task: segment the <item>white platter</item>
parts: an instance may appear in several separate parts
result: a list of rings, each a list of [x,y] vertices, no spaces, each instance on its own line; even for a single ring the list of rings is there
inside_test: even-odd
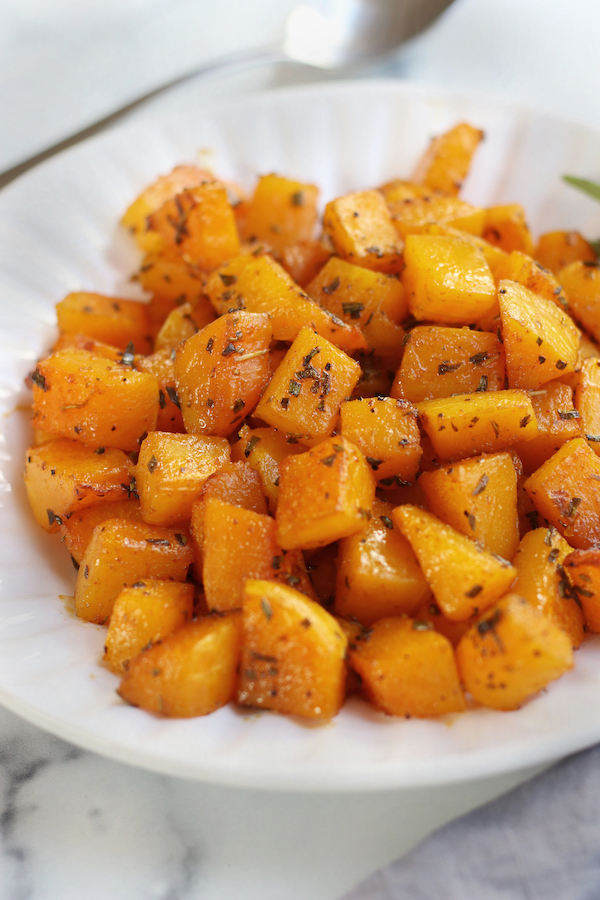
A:
[[[28,511],[21,480],[24,454],[30,435],[27,415],[17,408],[29,400],[22,381],[54,339],[54,304],[71,290],[83,289],[137,296],[128,278],[138,258],[128,236],[118,231],[118,218],[135,195],[159,174],[184,161],[209,163],[217,173],[251,186],[257,174],[274,171],[321,185],[323,199],[408,174],[430,137],[463,119],[487,131],[463,195],[475,203],[522,202],[535,232],[573,227],[594,238],[600,235],[600,207],[560,183],[563,172],[599,179],[600,135],[585,128],[480,97],[433,93],[398,82],[361,81],[270,92],[166,122],[121,128],[79,146],[42,165],[0,193],[0,411],[3,415],[0,459],[0,702],[26,719],[74,743],[125,762],[174,775],[229,785],[298,790],[367,790],[454,782],[515,770],[557,758],[600,740],[600,640],[592,639],[576,654],[576,668],[523,708],[509,714],[480,709],[437,722],[385,718],[354,699],[330,725],[310,726],[273,714],[246,714],[229,706],[206,718],[180,721],[160,719],[124,705],[115,693],[117,678],[100,666],[104,629],[78,621],[60,596],[73,594],[74,575],[68,555],[56,537],[42,534]]]

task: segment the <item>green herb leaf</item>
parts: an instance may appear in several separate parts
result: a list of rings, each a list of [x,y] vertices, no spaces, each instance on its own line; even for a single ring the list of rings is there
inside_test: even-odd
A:
[[[600,185],[588,180],[568,175],[563,175],[563,181],[581,191],[596,200],[600,202]]]

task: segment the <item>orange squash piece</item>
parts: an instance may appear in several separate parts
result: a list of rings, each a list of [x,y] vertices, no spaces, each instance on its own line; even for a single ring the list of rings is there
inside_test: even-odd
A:
[[[56,307],[58,327],[61,334],[82,334],[124,350],[131,342],[138,353],[148,353],[152,348],[151,325],[146,304],[137,301],[118,298],[87,292],[78,292],[67,295]]]
[[[374,705],[390,715],[425,718],[463,711],[467,707],[461,688],[452,645],[447,638],[433,630],[429,623],[407,618],[387,617],[349,643],[349,663],[362,679],[362,690]]]
[[[376,272],[348,262],[338,257],[332,256],[306,288],[308,294],[314,298],[319,304],[350,325],[357,325],[363,329],[376,312],[381,312],[392,322],[398,324],[406,317],[408,310],[401,281],[396,277]]]
[[[417,473],[422,453],[416,410],[408,401],[394,399],[390,397],[379,396],[375,398],[364,399],[360,398],[342,403],[340,410],[341,434],[359,448],[380,481],[411,482]]]
[[[569,636],[523,598],[515,594],[510,594],[501,600],[471,627],[461,640],[456,650],[457,665],[465,688],[479,703],[497,709],[510,710],[519,708],[524,702],[573,667],[573,653]]]
[[[279,492],[279,464],[288,456],[306,451],[294,436],[270,427],[250,429],[247,425],[243,425],[239,433],[240,440],[232,446],[232,459],[238,461],[247,460],[248,464],[258,473],[265,494],[268,499],[269,508],[272,513],[276,511]]]
[[[168,637],[143,652],[131,662],[118,690],[119,695],[129,704],[164,716],[184,718],[207,715],[231,701],[235,695],[240,650],[241,616],[238,611],[224,616],[209,616],[187,624]]]
[[[513,251],[518,251],[531,256],[533,252],[533,242],[529,228],[527,224],[523,208],[518,204],[508,204],[490,207],[486,212],[485,224],[482,235],[485,240],[509,253]]]
[[[596,454],[600,456],[600,361],[596,358],[589,358],[582,361],[577,385],[575,391],[574,405],[579,414],[579,420],[581,424],[581,430],[589,444]]]
[[[600,266],[595,259],[593,260],[575,261],[559,271],[557,276],[567,295],[571,314],[596,341],[600,341]]]
[[[571,551],[564,559],[564,566],[571,584],[571,591],[577,598],[583,610],[586,625],[589,631],[596,633],[600,632],[600,551],[594,549],[578,550]]]
[[[590,244],[577,231],[553,231],[541,235],[532,255],[540,264],[558,276],[560,270],[572,263],[578,261],[595,263],[596,255]]]
[[[128,519],[136,521],[143,521],[139,501],[131,491],[128,499],[119,500],[108,502],[104,501],[77,510],[64,520],[60,528],[61,536],[77,568],[81,562],[92,537],[96,527],[110,519]]]
[[[434,138],[429,147],[416,166],[412,176],[413,181],[426,187],[433,191],[452,197],[458,194],[467,175],[473,155],[484,135],[482,131],[466,123],[459,123],[447,132]]]
[[[248,580],[244,590],[242,654],[237,700],[241,705],[276,710],[282,713],[327,720],[337,714],[344,700],[346,668],[344,662],[347,640],[336,620],[318,604],[289,587],[269,581]]]
[[[324,231],[331,239],[339,256],[347,261],[379,272],[391,274],[402,272],[402,242],[395,229],[386,203],[382,195],[377,191],[363,191],[336,198],[328,203],[325,209],[323,220]]]
[[[552,381],[544,384],[539,390],[530,392],[530,397],[539,431],[533,439],[515,444],[514,449],[521,460],[526,474],[531,474],[547,460],[566,442],[581,436],[581,415],[573,404],[573,391],[569,386],[559,381]]]
[[[270,174],[260,177],[253,196],[248,205],[242,233],[244,240],[255,240],[267,242],[276,254],[281,252],[286,246],[312,238],[317,222],[317,210],[318,188],[314,185],[296,181],[274,174]]]

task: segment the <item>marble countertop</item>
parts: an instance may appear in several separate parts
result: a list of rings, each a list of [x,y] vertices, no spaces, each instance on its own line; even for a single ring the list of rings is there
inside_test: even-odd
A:
[[[218,900],[335,900],[372,870],[401,855],[433,829],[500,794],[534,774],[526,772],[436,789],[348,794],[293,794],[234,789],[185,781],[136,769],[73,747],[0,709],[0,899],[5,900]],[[151,86],[152,80],[172,77],[179,32],[179,64],[185,68],[202,53],[214,56],[223,45],[255,45],[278,32],[289,4],[264,3],[260,29],[251,16],[227,16],[236,26],[229,32],[202,0],[205,27],[196,45],[184,28],[194,10],[193,0],[134,0],[96,4],[63,0],[50,6],[31,0],[9,0],[0,6],[0,50],[11,63],[0,77],[0,171],[85,125],[79,107],[83,92],[90,99],[86,114],[92,121]],[[600,9],[590,0],[505,0],[497,5],[482,0],[459,0],[441,22],[376,74],[400,75],[431,84],[489,90],[600,126],[600,107],[595,96],[600,60],[594,43],[600,28]],[[192,82],[135,112],[138,117],[159,116],[257,88],[324,77],[301,67],[285,66]],[[157,52],[153,68],[148,61],[161,36],[168,36],[171,53]],[[52,66],[62,54],[66,61],[60,76],[51,77]],[[37,90],[44,65],[49,73],[41,95]],[[70,9],[69,28],[59,15]],[[82,34],[88,42],[87,53],[81,53]],[[42,103],[52,92],[52,105]]]

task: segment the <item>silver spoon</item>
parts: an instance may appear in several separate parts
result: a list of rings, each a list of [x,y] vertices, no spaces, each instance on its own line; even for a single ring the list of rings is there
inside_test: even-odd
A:
[[[147,93],[80,131],[0,174],[0,188],[40,162],[101,131],[144,103],[193,78],[226,69],[286,62],[295,62],[326,70],[351,70],[386,57],[408,40],[421,32],[447,8],[453,0],[306,0],[293,8],[285,23],[282,46],[252,51],[244,50],[203,65]]]

